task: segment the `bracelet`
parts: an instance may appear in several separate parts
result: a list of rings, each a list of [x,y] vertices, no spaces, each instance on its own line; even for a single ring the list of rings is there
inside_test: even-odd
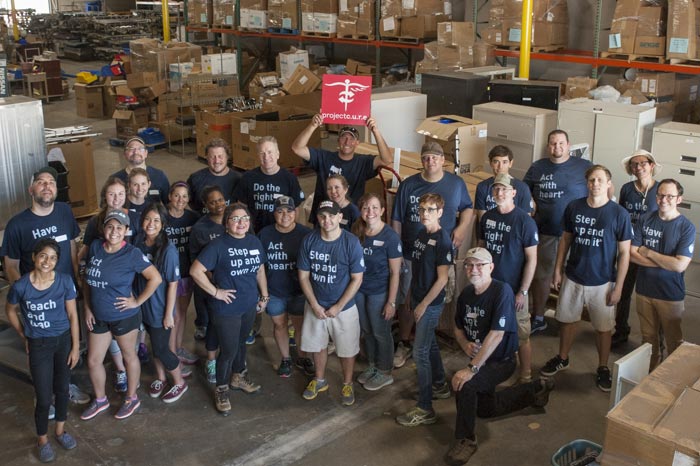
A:
[[[218,288],[215,288],[215,291],[213,295],[212,296],[216,298],[217,295],[219,290]]]
[[[269,302],[270,298],[269,296],[264,296],[260,295],[258,298],[258,301],[261,302],[265,303]]]

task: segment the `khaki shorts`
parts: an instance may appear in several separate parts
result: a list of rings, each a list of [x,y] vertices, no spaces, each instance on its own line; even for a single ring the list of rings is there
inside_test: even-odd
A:
[[[580,321],[584,305],[587,307],[589,316],[595,331],[604,332],[612,331],[615,327],[615,306],[607,306],[606,301],[608,293],[614,286],[613,282],[597,286],[586,286],[575,283],[564,276],[560,290],[556,313],[556,320],[563,323],[574,323]]]
[[[314,353],[322,351],[328,347],[329,337],[333,339],[336,346],[337,356],[348,358],[357,355],[360,350],[360,327],[358,310],[356,305],[340,313],[334,318],[318,319],[307,301],[304,308],[304,319],[302,329],[302,338],[301,347],[302,351]]]
[[[559,244],[560,237],[547,235],[539,235],[539,243],[537,247],[537,264],[534,276],[534,280],[542,280],[546,279],[551,280],[552,278],[556,261],[558,244]]]
[[[528,341],[530,336],[531,328],[531,317],[529,311],[528,300],[526,299],[523,307],[520,311],[516,311],[516,316],[518,327],[518,339],[521,344]]]

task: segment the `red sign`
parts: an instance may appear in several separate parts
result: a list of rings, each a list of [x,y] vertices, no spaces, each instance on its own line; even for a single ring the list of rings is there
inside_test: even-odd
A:
[[[324,123],[347,125],[364,125],[366,120],[370,117],[371,105],[371,96],[372,76],[364,76],[333,75],[327,74],[323,76],[322,95],[321,114]]]

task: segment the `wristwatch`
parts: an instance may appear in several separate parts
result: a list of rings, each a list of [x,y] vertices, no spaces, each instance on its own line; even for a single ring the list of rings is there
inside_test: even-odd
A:
[[[520,290],[518,293],[524,296],[528,296],[528,290]]]
[[[479,366],[476,366],[470,363],[467,366],[468,370],[469,368],[473,374],[477,374],[479,371]]]

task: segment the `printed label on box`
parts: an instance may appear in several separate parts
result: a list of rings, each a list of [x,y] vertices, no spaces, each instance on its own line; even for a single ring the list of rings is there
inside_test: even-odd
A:
[[[307,76],[303,76],[299,79],[299,83],[302,85],[303,85],[307,82],[309,78]]]
[[[227,15],[225,19],[225,24],[229,25],[233,25],[234,23],[233,24],[234,17],[231,15]]]
[[[200,16],[200,22],[205,23],[207,23],[207,14],[205,13],[201,13]]]
[[[692,457],[678,451],[675,451],[673,461],[671,466],[698,466],[698,461]]]
[[[452,28],[451,25],[453,23],[449,22],[447,24],[446,22],[445,28],[445,32],[449,33],[449,31],[450,33]]]
[[[508,41],[513,42],[520,42],[521,40],[521,29],[511,28],[509,31]]]
[[[415,1],[413,0],[402,0],[402,8],[405,9],[413,9],[415,6]]]
[[[483,130],[479,130],[478,135],[479,138],[486,138],[487,136],[487,129],[481,129]]]
[[[552,22],[554,19],[554,14],[551,12],[547,12],[546,17],[546,21],[548,22]]]
[[[283,28],[288,29],[292,29],[292,18],[283,18],[282,25]]]
[[[245,122],[241,122],[240,125],[240,132],[243,134],[249,134],[249,125],[247,121]]]
[[[622,47],[621,40],[621,36],[620,32],[615,34],[610,34],[609,37],[609,44],[608,48],[620,48]]]
[[[346,0],[340,0],[339,3],[339,10],[342,12],[348,11],[348,1]]]
[[[395,24],[394,17],[388,17],[383,20],[383,29],[386,31],[394,30],[395,28]]]
[[[688,53],[689,43],[689,38],[677,38],[671,37],[669,43],[669,49],[668,49],[670,53],[676,53],[683,54]]]
[[[451,2],[447,1],[445,3],[444,1],[443,11],[445,15],[451,15],[452,13],[452,6]]]

